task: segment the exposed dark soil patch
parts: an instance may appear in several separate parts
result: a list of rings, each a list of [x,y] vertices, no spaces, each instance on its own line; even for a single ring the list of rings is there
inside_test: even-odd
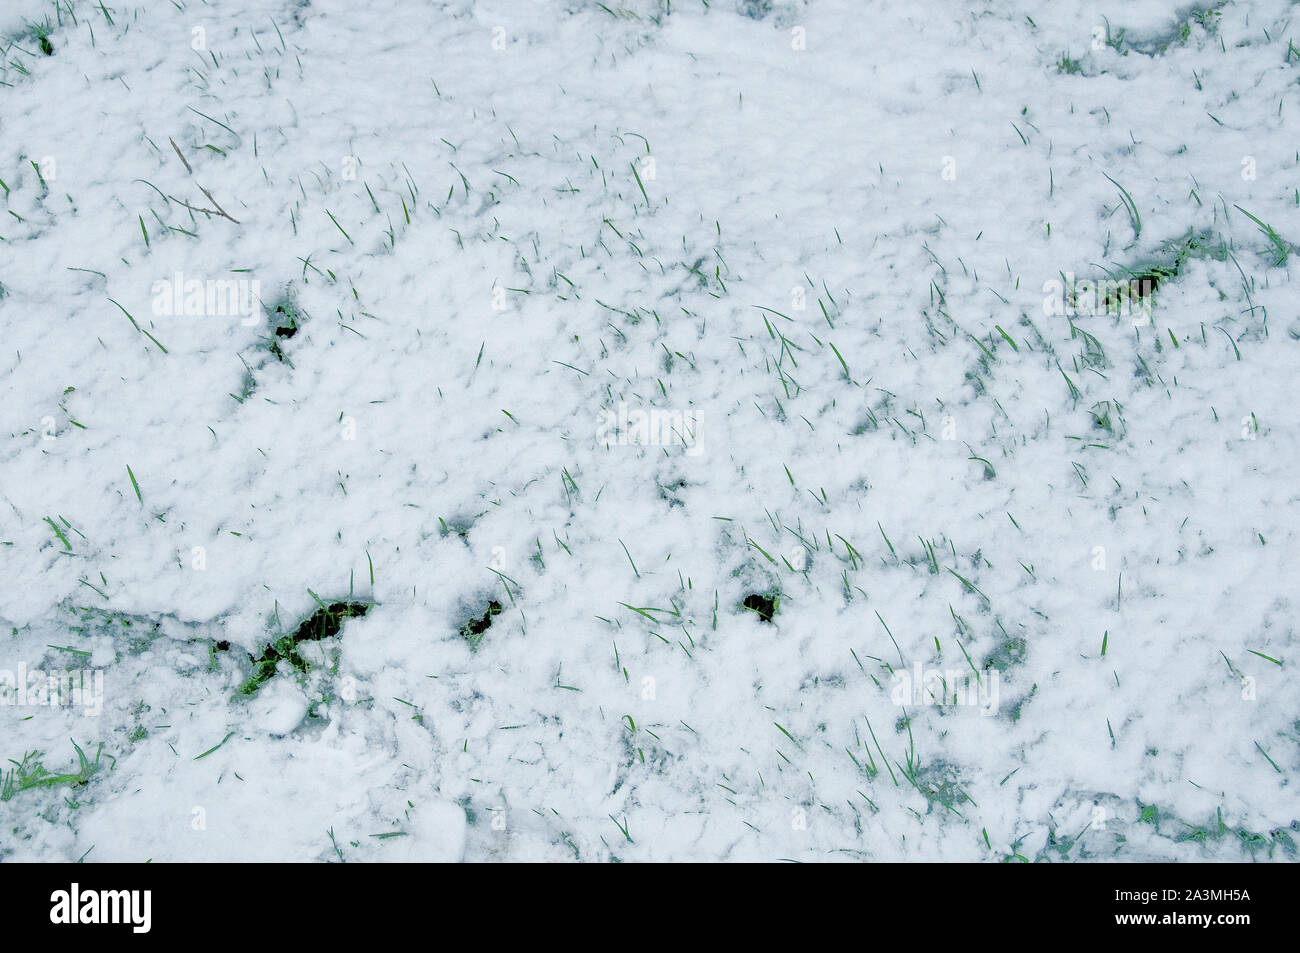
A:
[[[1158,286],[1164,275],[1158,272],[1149,272],[1137,276],[1133,281],[1133,285],[1136,296],[1140,299],[1145,298],[1151,295],[1156,291]]]
[[[490,600],[483,615],[469,619],[460,629],[458,634],[469,643],[472,650],[476,650],[481,642],[485,633],[491,625],[493,618],[503,610],[502,604],[495,600]]]
[[[250,655],[254,668],[252,676],[242,689],[244,694],[254,694],[263,682],[274,676],[278,662],[282,660],[288,661],[295,670],[306,673],[311,667],[298,651],[298,644],[305,641],[317,641],[337,635],[345,618],[364,616],[370,608],[368,604],[356,602],[336,602],[322,607],[301,623],[294,633],[282,637],[268,644],[262,654],[256,657]]]
[[[1227,259],[1227,248],[1217,247],[1210,232],[1193,233],[1189,231],[1188,236],[1165,244],[1163,263],[1153,264],[1139,271],[1129,271],[1130,276],[1124,287],[1107,295],[1103,305],[1109,310],[1122,304],[1121,298],[1126,297],[1131,301],[1140,301],[1153,297],[1162,284],[1178,276],[1187,259],[1193,257],[1207,257],[1222,261]]]
[[[273,315],[274,328],[269,350],[279,361],[285,362],[286,358],[280,344],[280,340],[286,340],[295,336],[299,329],[298,313],[292,304],[285,302],[276,306]]]
[[[1121,305],[1123,295],[1134,301],[1146,300],[1154,295],[1163,280],[1177,275],[1177,265],[1172,269],[1158,268],[1132,275],[1126,285],[1118,294],[1114,292],[1109,293],[1103,303],[1106,309],[1110,310]]]
[[[743,608],[756,612],[763,622],[772,623],[775,614],[779,606],[779,599],[774,595],[766,595],[754,593],[747,596],[743,602]]]

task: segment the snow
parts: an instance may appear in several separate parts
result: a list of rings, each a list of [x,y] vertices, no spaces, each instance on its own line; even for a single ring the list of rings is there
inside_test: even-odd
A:
[[[0,813],[0,860],[1182,860],[1295,859],[1300,726],[1288,668],[1295,664],[1296,450],[1293,373],[1300,351],[1291,244],[1299,231],[1293,7],[1281,0],[1206,5],[810,2],[451,2],[234,0],[205,8],[16,0],[0,16],[0,173],[7,212],[0,226],[0,433],[0,703],[8,671],[102,670],[103,712],[90,718],[71,704],[0,704],[0,756],[15,763]],[[1138,275],[1172,264],[1147,314],[1048,313],[1049,282]],[[370,606],[288,662],[251,692],[252,658],[331,604]],[[896,674],[943,687],[978,672],[974,703],[921,704]],[[79,769],[76,745],[95,766],[85,784],[29,785],[32,752],[52,775]],[[780,595],[771,623],[742,606],[749,595]],[[53,56],[24,27],[47,18]]]

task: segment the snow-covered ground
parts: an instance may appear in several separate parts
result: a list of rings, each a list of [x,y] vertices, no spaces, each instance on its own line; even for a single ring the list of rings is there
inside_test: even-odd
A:
[[[1300,11],[1283,0],[1207,4],[812,0],[447,0],[151,0],[139,5],[7,0],[0,16],[0,574],[0,854],[3,860],[1296,860],[1300,829],[1296,606],[1299,313],[1292,277],[1300,252]]]

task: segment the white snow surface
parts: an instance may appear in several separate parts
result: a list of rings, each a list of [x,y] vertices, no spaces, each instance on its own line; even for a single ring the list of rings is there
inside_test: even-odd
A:
[[[12,684],[0,710],[0,860],[731,860],[1295,860],[1298,830],[1297,454],[1300,18],[1285,0],[1213,3],[718,1],[229,0],[111,4],[9,0],[0,18],[0,327],[0,672],[100,672],[103,706],[41,704]],[[1044,313],[1050,281],[1138,274],[1165,267],[1148,317]],[[369,605],[252,690],[253,658],[317,611],[319,602]],[[255,282],[261,305],[252,316],[160,307],[177,274],[183,283]],[[992,709],[897,690],[916,665],[996,691]],[[623,439],[644,413],[668,422],[647,440]],[[778,598],[771,622],[743,605],[752,593]],[[461,630],[500,605],[478,637]]]

